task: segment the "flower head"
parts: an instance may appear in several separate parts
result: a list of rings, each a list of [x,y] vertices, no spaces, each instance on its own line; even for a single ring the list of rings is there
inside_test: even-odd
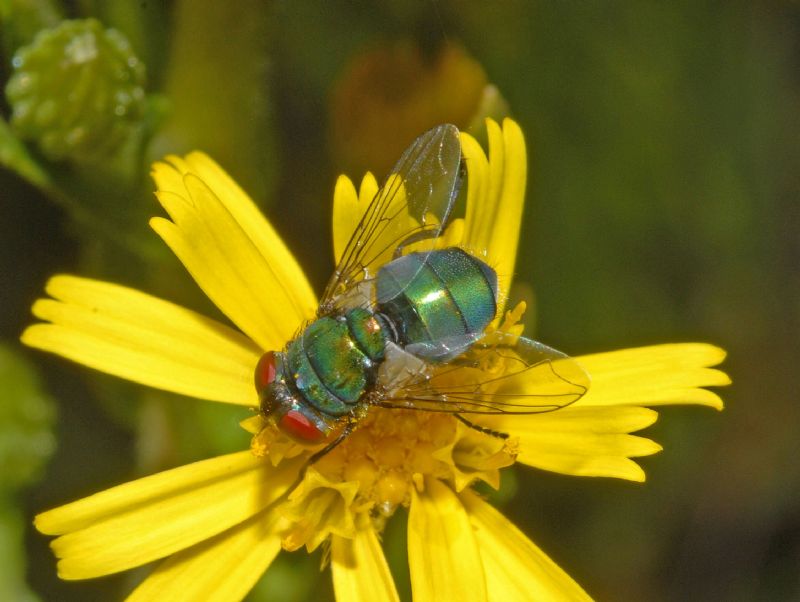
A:
[[[85,579],[125,570],[164,558],[131,598],[200,599],[213,592],[218,600],[242,599],[279,552],[330,544],[332,574],[338,600],[395,600],[398,596],[379,543],[381,529],[398,507],[408,507],[408,556],[414,599],[588,599],[586,593],[510,522],[470,489],[479,480],[497,488],[502,470],[516,462],[566,474],[644,480],[644,472],[632,458],[656,453],[661,448],[650,439],[630,434],[655,422],[658,413],[644,406],[689,403],[722,408],[719,396],[701,387],[728,384],[727,375],[710,367],[724,359],[723,351],[705,344],[679,344],[631,349],[576,358],[593,380],[587,395],[558,411],[531,415],[499,414],[464,422],[447,413],[369,406],[349,437],[309,466],[312,449],[296,445],[260,414],[242,423],[253,435],[251,449],[162,472],[40,514],[35,523],[41,532],[58,536],[52,544],[63,579]],[[252,372],[265,351],[284,349],[301,326],[314,319],[317,301],[297,261],[243,191],[207,156],[194,152],[185,158],[171,157],[154,167],[158,198],[171,219],[155,218],[150,222],[208,296],[236,326],[239,331],[172,304],[120,286],[68,276],[53,277],[46,289],[51,298],[37,301],[32,311],[44,322],[27,328],[23,342],[136,382],[206,400],[257,407],[259,403]],[[516,254],[525,183],[525,144],[519,126],[507,119],[502,126],[489,121],[489,156],[465,133],[460,139],[469,175],[465,218],[455,221],[436,244],[481,252],[497,271],[500,307],[486,340],[501,332],[518,337],[524,304],[505,309]],[[379,187],[369,173],[358,188],[342,176],[334,190],[334,252],[339,259],[364,209]]]
[[[434,50],[427,51],[409,40],[380,46],[356,55],[348,65],[334,87],[331,97],[331,138],[337,162],[348,169],[366,166],[382,174],[388,171],[410,141],[422,132],[445,119],[465,130],[480,112],[487,93],[497,95],[496,89],[488,83],[487,76],[481,65],[458,44],[447,41]]]

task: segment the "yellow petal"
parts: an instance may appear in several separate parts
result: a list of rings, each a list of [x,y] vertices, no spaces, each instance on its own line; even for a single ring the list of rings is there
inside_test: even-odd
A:
[[[469,183],[465,238],[464,246],[475,253],[488,252],[489,262],[498,274],[500,305],[497,313],[502,314],[503,307],[514,273],[525,194],[527,171],[527,159],[524,138],[519,127],[513,120],[505,119],[502,128],[494,121],[486,119],[489,142],[489,154],[488,165],[480,147],[468,136],[462,133],[462,145],[469,175]]]
[[[503,299],[507,295],[514,273],[524,204],[527,173],[527,159],[524,138],[518,125],[510,119],[504,119],[502,131],[493,121],[487,121],[490,149],[490,163],[493,174],[492,183],[497,186],[497,206],[488,249],[498,275],[499,289]],[[495,154],[500,154],[502,158],[502,171],[492,165]],[[494,173],[498,173],[496,184]]]
[[[301,269],[285,245],[248,197],[205,155],[193,153],[184,161],[176,157],[168,158],[172,165],[156,163],[152,172],[159,188],[157,197],[173,221],[157,218],[151,219],[151,225],[178,257],[209,298],[241,329],[264,349],[280,349],[304,321],[313,318],[316,308],[316,299]]]
[[[332,224],[333,232],[334,262],[338,264],[351,235],[356,227],[359,213],[363,213],[363,207],[359,212],[359,199],[352,181],[342,174],[337,180],[334,191]]]
[[[463,245],[465,223],[463,218],[456,218],[451,221],[437,243],[437,248],[446,248],[459,246],[459,247]]]
[[[518,462],[546,470],[577,476],[595,476],[621,478],[639,482],[645,481],[645,473],[638,465],[628,458],[653,454],[663,449],[658,444],[646,438],[623,434],[594,435],[586,434],[557,434],[549,433],[520,437],[520,452]]]
[[[489,163],[481,146],[474,138],[465,132],[460,132],[463,159],[466,165],[468,175],[464,241],[465,248],[476,254],[486,251],[490,240],[491,225],[494,206],[489,199]]]
[[[225,208],[236,221],[242,231],[269,264],[278,282],[286,286],[288,295],[305,318],[312,318],[316,310],[317,299],[312,288],[308,282],[301,267],[269,222],[249,197],[227,173],[218,164],[205,154],[200,152],[192,152],[186,156],[184,162],[175,156],[175,165],[183,174],[195,173],[223,203]],[[154,165],[154,177],[157,169]]]
[[[477,602],[487,599],[486,584],[476,541],[466,512],[455,493],[446,485],[435,479],[428,479],[424,493],[418,494],[413,488],[408,523],[408,550],[410,574],[414,600],[468,600]]]
[[[650,426],[657,418],[657,412],[646,408],[632,407],[593,407],[583,408],[572,406],[555,412],[523,416],[504,416],[481,422],[494,429],[510,433],[512,437],[518,438],[519,445],[518,462],[541,469],[578,476],[599,476],[621,478],[640,482],[645,480],[645,472],[629,458],[654,454],[663,448],[649,439],[626,434]]]
[[[708,406],[720,410],[724,406],[718,395],[701,387],[729,385],[731,381],[723,371],[710,368],[723,361],[726,352],[712,345],[697,343],[650,346],[582,356],[576,358],[591,377],[591,385],[587,394],[577,402],[575,406],[643,405],[693,404]]]
[[[643,429],[655,423],[659,413],[648,408],[607,406],[595,407],[577,407],[573,405],[553,412],[525,415],[516,415],[504,414],[481,420],[481,424],[515,435],[530,432],[557,433],[594,433],[598,434],[619,433],[628,433]]]
[[[202,600],[212,602],[236,602],[241,601],[263,574],[280,551],[280,537],[277,533],[277,513],[265,512],[258,515],[214,537],[173,555],[161,563],[148,578],[144,580],[128,598],[127,602],[138,602],[154,600],[167,600],[174,602]]]
[[[333,231],[334,253],[335,262],[338,265],[347,244],[352,236],[366,209],[377,193],[378,189],[378,184],[375,178],[371,173],[367,172],[363,178],[359,189],[358,194],[351,180],[345,176],[339,176],[334,192],[333,211]]]
[[[297,475],[301,459],[286,462],[277,468],[245,451],[191,464],[131,482],[41,514],[34,519],[37,529],[46,534],[64,534],[50,544],[59,560],[59,575],[64,579],[79,579],[90,578],[125,570],[169,555],[213,536],[251,517],[280,496]]]
[[[547,602],[590,601],[588,594],[544,553],[500,513],[473,493],[466,491],[460,495],[468,514],[477,541],[489,591],[489,599],[498,602]]]
[[[108,283],[69,276],[56,276],[47,283],[46,292],[57,300],[41,299],[32,307],[35,316],[52,323],[32,325],[22,334],[22,341],[27,345],[58,354],[81,364],[124,378],[161,389],[208,400],[247,405],[257,405],[258,401],[252,381],[252,374],[260,353],[252,341],[228,327],[186,309],[134,290]]]
[[[353,540],[333,535],[332,540],[332,568],[334,588],[337,600],[349,602],[389,602],[400,601],[397,591],[375,531],[370,528],[358,529]]]

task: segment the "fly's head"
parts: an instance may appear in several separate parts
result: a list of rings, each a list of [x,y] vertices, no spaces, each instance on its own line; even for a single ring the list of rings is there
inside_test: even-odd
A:
[[[260,358],[255,371],[255,385],[259,396],[261,413],[284,434],[301,445],[312,446],[322,443],[331,432],[331,427],[321,414],[310,405],[291,384],[291,379],[287,377],[287,371],[284,353],[268,351]]]

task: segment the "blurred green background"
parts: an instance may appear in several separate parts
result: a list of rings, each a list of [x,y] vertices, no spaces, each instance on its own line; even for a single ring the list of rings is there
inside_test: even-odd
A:
[[[126,283],[217,316],[146,224],[158,210],[147,173],[151,161],[167,153],[201,148],[217,159],[259,202],[321,290],[332,265],[329,221],[334,177],[343,170],[358,179],[366,168],[382,173],[414,137],[435,122],[452,121],[467,129],[487,114],[514,116],[526,132],[530,155],[528,199],[518,266],[519,295],[536,296],[528,318],[531,333],[571,355],[650,343],[699,340],[717,343],[730,351],[725,367],[733,379],[723,414],[696,408],[667,409],[646,433],[665,445],[665,452],[644,460],[647,484],[581,479],[521,469],[507,482],[497,501],[519,526],[599,600],[784,600],[800,598],[800,466],[797,458],[800,310],[800,4],[776,0],[696,2],[334,2],[3,0],[0,4],[3,97],[0,145],[0,600],[104,600],[121,598],[144,573],[134,572],[76,584],[58,581],[46,538],[33,532],[30,521],[36,512],[156,470],[248,445],[248,436],[236,424],[247,412],[144,390],[21,347],[17,339],[48,276],[63,271]],[[282,555],[250,599],[317,600],[332,596],[329,572],[319,573],[320,556]],[[386,548],[405,592],[403,516],[386,531]]]

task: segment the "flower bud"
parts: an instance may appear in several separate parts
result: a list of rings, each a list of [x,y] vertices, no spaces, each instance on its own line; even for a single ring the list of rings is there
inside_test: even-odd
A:
[[[29,45],[19,49],[12,59],[13,73],[6,87],[7,99],[12,109],[11,124],[19,137],[37,142],[44,155],[51,160],[100,158],[115,150],[125,139],[144,114],[145,96],[144,89],[145,67],[133,52],[127,39],[115,29],[105,29],[94,19],[66,21],[51,29],[41,31]]]

